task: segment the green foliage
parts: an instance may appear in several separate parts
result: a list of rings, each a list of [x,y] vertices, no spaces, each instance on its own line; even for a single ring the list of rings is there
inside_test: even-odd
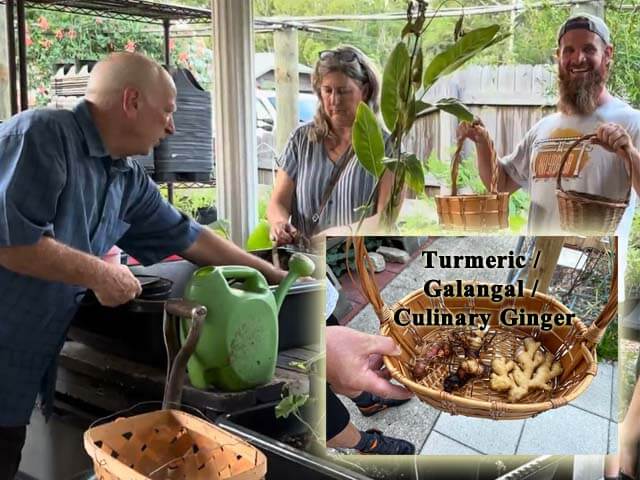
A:
[[[490,26],[473,30],[468,33],[459,39],[453,44],[434,57],[424,72],[423,85],[425,89],[429,89],[437,80],[443,76],[453,72],[459,68],[465,63],[482,50],[506,38],[506,35],[497,35],[500,29],[500,25],[490,25]]]
[[[631,298],[640,296],[640,248],[634,245],[630,245],[627,254],[627,258],[626,260],[627,264],[625,274],[625,282],[626,296]],[[635,233],[637,236],[637,231]]]
[[[275,412],[276,418],[288,418],[289,415],[297,413],[300,408],[305,405],[309,398],[309,395],[305,394],[292,394],[282,398],[281,400],[275,408]]]
[[[597,346],[597,353],[599,358],[614,361],[618,360],[618,321],[614,319],[607,329],[601,341]]]
[[[30,89],[36,92],[37,105],[46,105],[50,100],[52,78],[61,63],[73,63],[77,60],[99,60],[109,53],[117,51],[134,51],[143,53],[160,62],[164,61],[163,37],[160,33],[150,33],[150,25],[138,22],[117,20],[36,9],[27,9],[27,35],[26,39],[29,83]],[[195,39],[171,39],[170,46],[172,64],[192,70],[204,88],[209,88],[212,56],[212,52],[204,38]]]
[[[198,209],[211,206],[215,204],[215,188],[206,189],[178,189],[174,190],[174,206],[188,215],[195,218]],[[166,189],[164,191],[166,197]]]
[[[361,102],[357,109],[355,122],[353,128],[353,147],[359,161],[364,168],[377,178],[381,176],[384,168],[383,161],[385,151],[383,135],[379,127],[374,113],[367,104]]]
[[[557,31],[561,24],[566,20],[570,13],[570,8],[553,6],[549,1],[545,0],[543,8],[529,8],[516,18],[516,31],[513,37],[514,63],[533,64],[551,64],[555,62],[555,54],[557,46]]]
[[[474,193],[481,194],[486,193],[486,189],[479,175],[473,158],[463,158],[459,165],[457,184],[459,189],[467,187]],[[433,151],[427,161],[427,170],[437,179],[449,187],[451,187],[451,165],[447,162],[440,160]]]
[[[631,11],[618,10],[616,6],[612,3],[606,11],[606,20],[611,31],[615,50],[608,86],[611,91],[627,101],[636,108],[640,107],[640,47],[638,43],[640,36],[640,23],[638,16],[640,5],[635,1],[635,9]]]
[[[410,58],[406,43],[400,42],[396,46],[389,57],[385,66],[382,83],[381,102],[381,110],[384,121],[388,130],[393,130],[396,124],[402,101],[401,89],[403,89],[406,83]]]
[[[421,192],[424,187],[424,173],[416,164],[416,158],[402,153],[402,139],[412,128],[417,112],[430,107],[421,100],[438,78],[454,71],[480,52],[504,39],[507,35],[499,35],[500,25],[493,25],[472,30],[466,33],[462,32],[462,17],[455,25],[454,42],[433,58],[425,68],[422,40],[433,19],[427,20],[427,2],[420,0],[408,3],[406,22],[401,32],[401,40],[397,43],[385,65],[382,84],[381,110],[386,126],[390,129],[395,161],[386,160],[381,166],[394,172],[394,178],[390,197],[382,213],[381,222],[384,227],[390,228],[396,220],[400,209],[402,192],[406,182],[415,192]],[[379,143],[382,133],[372,113],[362,104],[358,109],[352,133],[354,147],[362,166],[380,178],[378,163],[383,158]],[[472,119],[471,113],[455,99],[447,97],[431,107],[444,110],[466,120]],[[380,131],[379,135],[371,134],[374,129]],[[418,90],[422,95],[417,98]]]

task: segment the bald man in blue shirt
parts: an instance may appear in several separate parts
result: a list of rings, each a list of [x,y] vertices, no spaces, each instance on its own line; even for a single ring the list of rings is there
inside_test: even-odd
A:
[[[110,56],[96,65],[91,74],[85,98],[71,111],[41,109],[20,113],[0,126],[0,337],[0,480],[13,478],[17,471],[26,430],[36,397],[40,393],[46,412],[50,411],[55,384],[56,360],[75,310],[74,297],[80,291],[91,288],[104,306],[115,306],[128,302],[141,292],[141,286],[127,267],[105,263],[100,258],[115,244],[145,264],[151,264],[175,253],[199,265],[244,264],[260,270],[271,284],[279,282],[285,273],[201,227],[167,203],[139,165],[126,157],[147,153],[164,138],[175,131],[172,115],[176,108],[176,90],[170,75],[158,64],[140,54],[122,52]]]

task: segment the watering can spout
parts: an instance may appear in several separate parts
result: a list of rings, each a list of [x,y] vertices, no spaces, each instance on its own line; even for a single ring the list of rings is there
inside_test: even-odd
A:
[[[299,253],[294,253],[289,260],[289,270],[287,276],[283,279],[274,293],[277,311],[279,312],[280,308],[287,293],[291,286],[299,277],[310,276],[315,269],[315,264],[310,258],[303,254]]]

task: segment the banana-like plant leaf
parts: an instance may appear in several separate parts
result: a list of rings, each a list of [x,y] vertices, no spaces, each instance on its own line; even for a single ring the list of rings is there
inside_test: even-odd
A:
[[[412,81],[414,88],[418,89],[421,85],[422,76],[423,72],[423,54],[421,46],[418,46],[416,54],[412,68]]]
[[[416,115],[418,115],[424,111],[433,107],[433,105],[429,103],[421,101],[416,101]]]
[[[455,98],[445,98],[440,100],[434,105],[439,109],[451,114],[455,116],[459,119],[465,121],[472,122],[474,118],[473,112],[469,111],[467,107]]]
[[[413,154],[408,156],[405,160],[406,168],[406,179],[407,183],[412,190],[416,193],[420,193],[424,191],[424,171],[420,162],[414,154]]]
[[[491,45],[493,45],[493,41],[500,28],[497,24],[491,26],[475,29],[467,33],[452,45],[439,54],[435,56],[425,70],[423,80],[423,87],[426,89],[430,88],[439,78],[456,70],[479,52]]]
[[[368,105],[360,101],[357,111],[352,133],[352,142],[355,153],[360,163],[363,167],[378,179],[384,170],[383,160],[385,152],[384,141],[381,129],[376,120],[375,115]]]
[[[396,158],[385,157],[383,160],[383,164],[386,168],[392,172],[396,173],[396,168],[398,164],[399,160]]]
[[[395,47],[390,55],[383,72],[381,99],[381,110],[384,121],[389,131],[393,131],[398,117],[398,112],[401,101],[401,93],[405,87],[404,83],[407,78],[407,71],[409,67],[410,57],[405,43],[399,42]]]
[[[405,122],[404,131],[409,132],[416,118],[416,101],[411,97],[408,102],[407,109],[407,116]]]

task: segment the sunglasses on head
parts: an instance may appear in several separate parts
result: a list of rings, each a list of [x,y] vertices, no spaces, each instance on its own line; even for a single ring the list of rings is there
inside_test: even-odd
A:
[[[346,62],[356,62],[360,63],[356,53],[352,51],[344,50],[324,50],[319,53],[319,59],[324,61],[325,60],[329,60],[335,58],[341,61]]]

